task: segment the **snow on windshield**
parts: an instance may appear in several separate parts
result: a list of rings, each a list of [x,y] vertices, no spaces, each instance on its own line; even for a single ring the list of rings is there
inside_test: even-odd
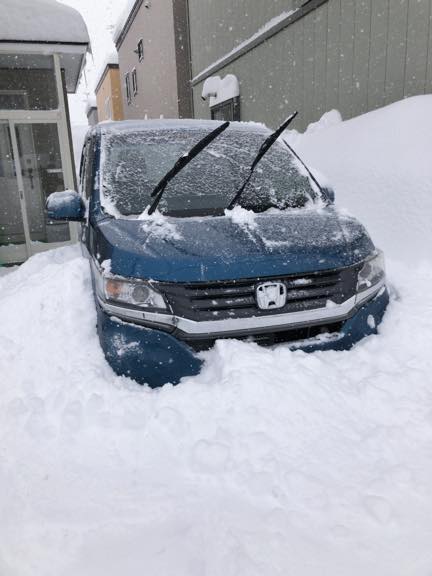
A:
[[[195,130],[152,130],[108,133],[104,135],[101,173],[102,205],[107,212],[117,217],[142,214],[150,203],[151,193],[159,181],[172,167],[180,156],[188,151],[210,131],[200,128]],[[163,213],[176,216],[222,214],[229,203],[246,178],[251,164],[268,132],[252,132],[229,129],[204,150],[168,184],[158,209]],[[282,143],[276,143],[260,162],[250,183],[241,198],[241,204],[245,209],[261,212],[273,207],[281,209],[306,207],[316,195],[306,173],[299,168],[299,164]]]

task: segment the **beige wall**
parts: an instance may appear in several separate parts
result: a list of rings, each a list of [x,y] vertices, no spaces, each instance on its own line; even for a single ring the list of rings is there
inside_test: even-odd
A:
[[[123,105],[121,90],[120,73],[118,68],[110,67],[105,71],[105,75],[97,90],[96,94],[99,122],[109,120],[124,120]]]
[[[149,9],[142,4],[132,24],[118,50],[124,111],[125,119],[145,118],[159,118],[161,114],[166,118],[177,118],[179,114],[175,45],[174,34],[174,21],[172,0],[153,0]],[[130,75],[134,67],[137,71],[138,95],[133,95],[131,77],[131,104],[127,103],[124,76],[127,71]],[[135,51],[141,37],[144,43],[144,59],[140,62]]]

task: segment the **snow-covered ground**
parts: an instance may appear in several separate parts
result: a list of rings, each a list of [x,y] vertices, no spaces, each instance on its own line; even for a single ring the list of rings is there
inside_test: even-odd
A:
[[[411,262],[422,258],[432,262],[431,240],[432,236],[432,95],[410,98],[346,122],[341,122],[338,114],[334,112],[326,115],[320,123],[310,126],[305,136],[291,132],[290,141],[305,160],[325,175],[335,188],[338,204],[349,208],[367,227],[377,244],[382,247],[391,258]]]
[[[105,362],[97,340],[88,266],[76,246],[35,256],[17,270],[0,277],[0,576],[110,576],[140,574],[171,576],[310,576],[318,574],[337,576],[430,576],[432,567],[432,261],[432,230],[423,212],[431,209],[432,166],[421,164],[430,148],[432,97],[408,101],[349,122],[313,128],[307,135],[296,137],[300,152],[335,183],[337,198],[355,214],[360,214],[388,253],[392,300],[379,334],[365,340],[350,352],[328,352],[309,355],[280,346],[272,350],[237,341],[221,342],[205,356],[207,362],[200,376],[154,391],[115,376]],[[365,147],[361,134],[370,133],[370,145]],[[405,146],[404,166],[398,152]],[[416,190],[415,203],[405,200]]]

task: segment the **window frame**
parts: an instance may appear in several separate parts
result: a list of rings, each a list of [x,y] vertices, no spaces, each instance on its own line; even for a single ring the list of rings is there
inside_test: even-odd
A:
[[[93,178],[94,145],[92,137],[89,137],[85,142],[82,153],[80,169],[80,193],[87,201],[90,197],[92,192]]]
[[[138,41],[137,48],[137,53],[139,62],[142,62],[144,59],[144,47],[143,40],[142,38]]]
[[[125,75],[124,79],[125,81],[125,87],[127,104],[130,105],[132,101],[131,88],[130,79],[130,75],[128,71]]]
[[[104,109],[105,115],[107,120],[112,120],[113,118],[113,113],[112,100],[111,96],[107,96],[104,103]]]
[[[235,121],[240,121],[241,117],[240,112],[240,97],[236,97],[224,101],[215,105],[210,107],[211,117],[212,120]],[[217,115],[220,112],[222,112],[222,116]],[[229,114],[224,114],[227,110]]]
[[[136,96],[138,93],[138,88],[137,71],[135,67],[134,67],[131,73],[132,85],[132,90],[133,96]]]

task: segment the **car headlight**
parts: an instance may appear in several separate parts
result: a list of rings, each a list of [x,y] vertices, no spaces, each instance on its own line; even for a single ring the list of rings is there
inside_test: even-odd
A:
[[[364,264],[358,275],[357,292],[361,292],[366,290],[381,282],[385,276],[385,263],[384,256],[382,251],[378,251],[374,256],[364,262]]]
[[[158,291],[153,288],[149,282],[128,280],[114,277],[103,277],[103,289],[106,300],[122,303],[144,308],[161,309],[167,309],[167,305],[163,297]]]

